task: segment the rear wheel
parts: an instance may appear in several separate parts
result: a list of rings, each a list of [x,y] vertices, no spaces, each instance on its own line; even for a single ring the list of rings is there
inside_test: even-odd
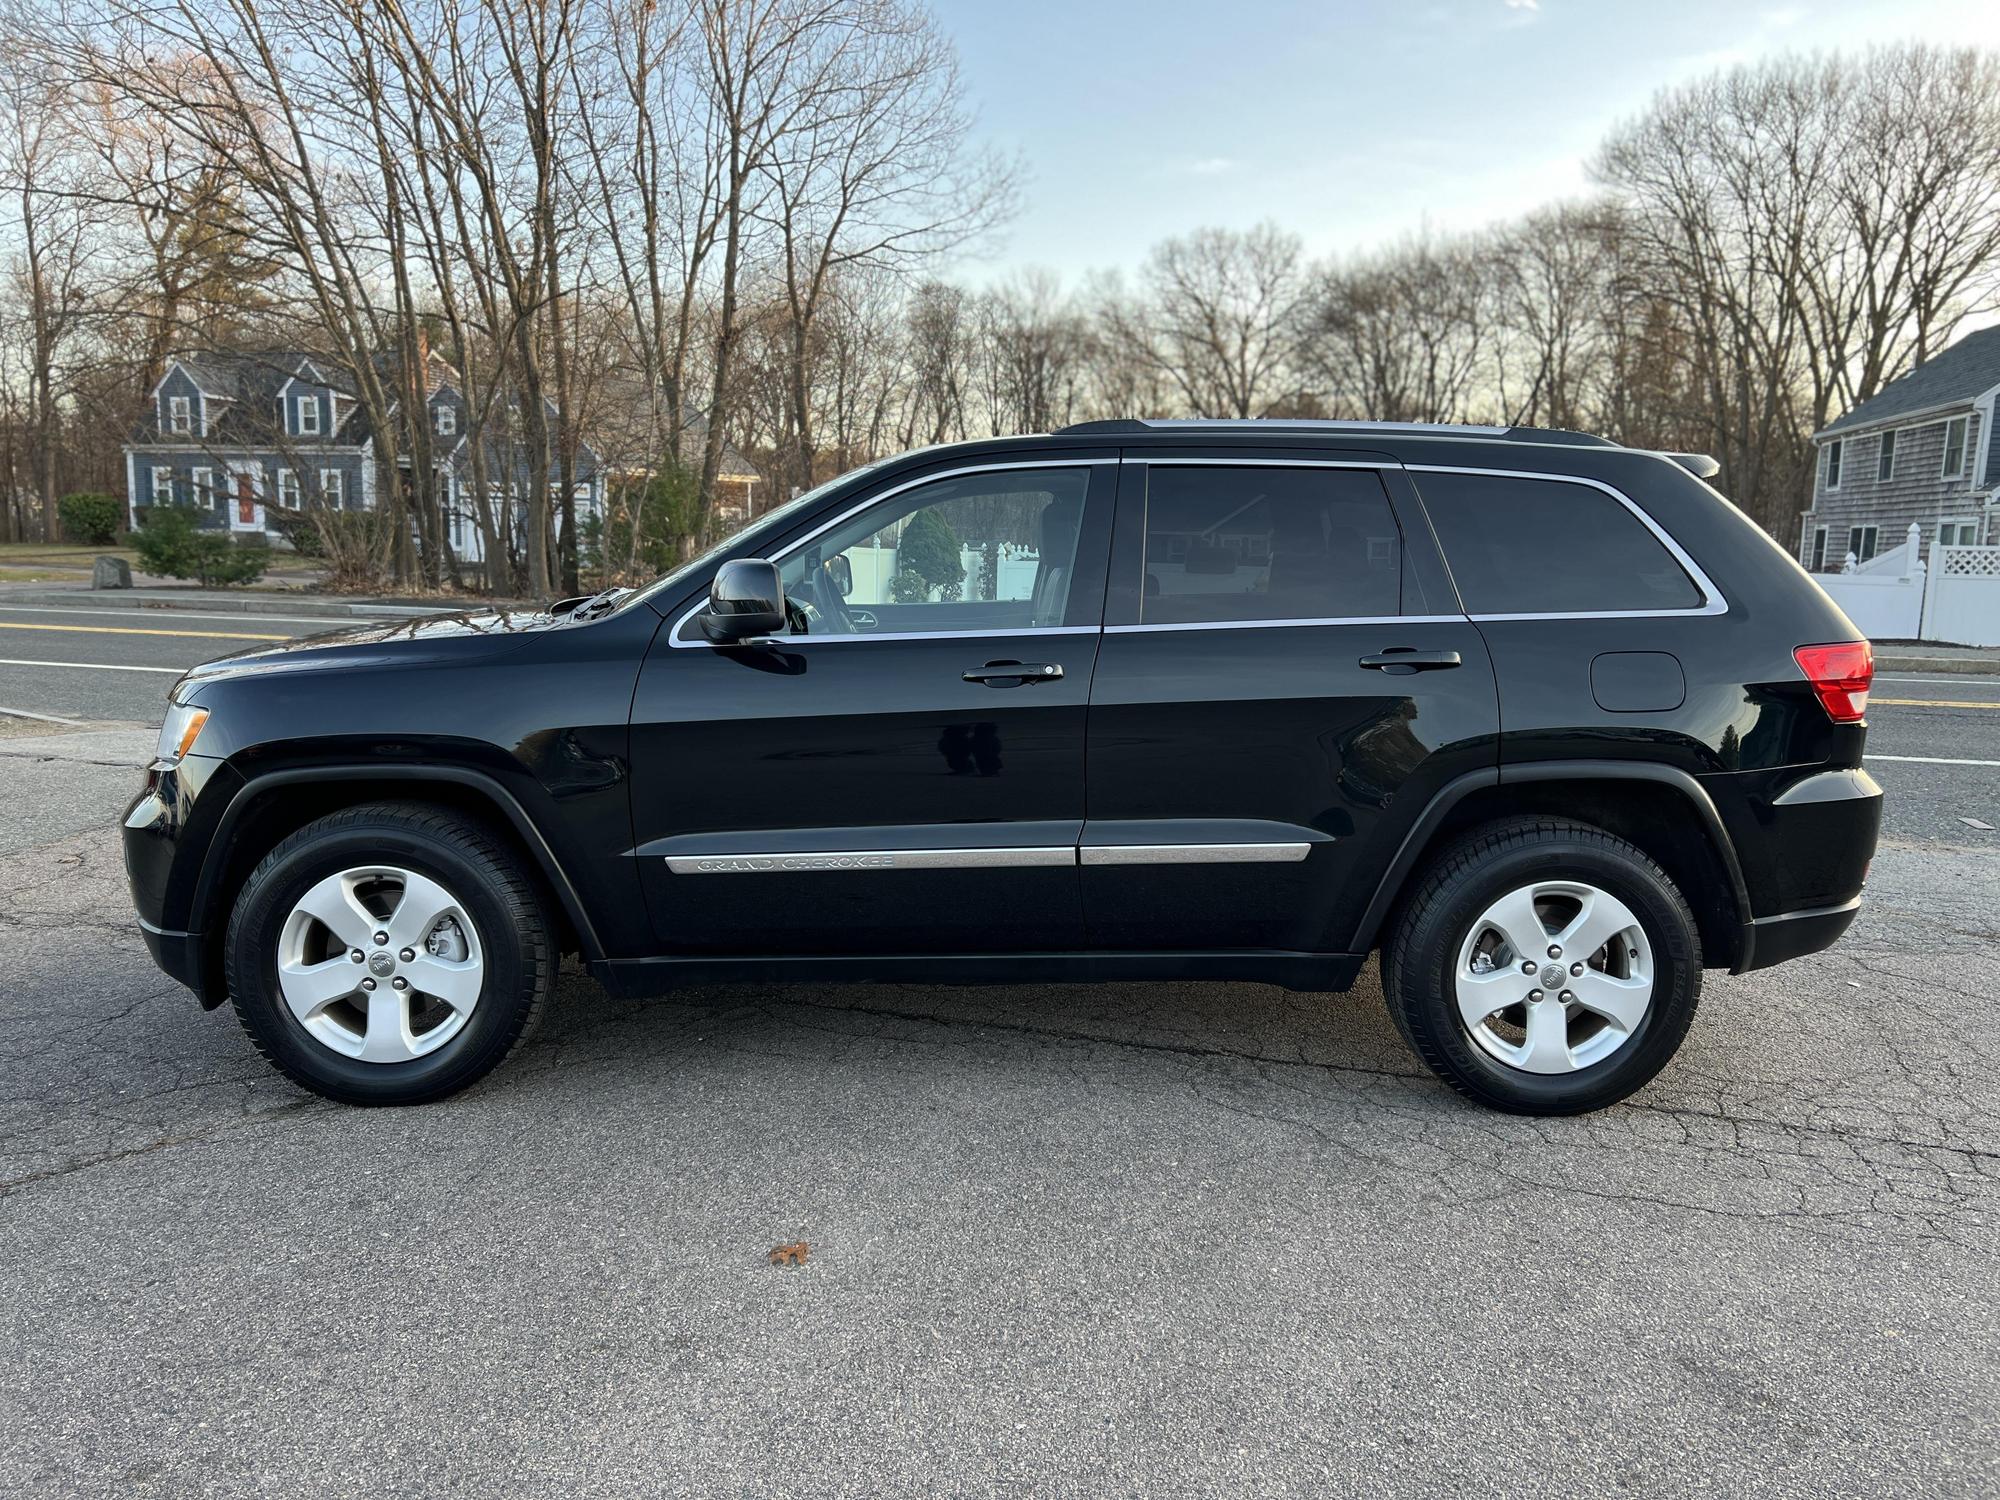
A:
[[[485,828],[439,809],[409,804],[375,804],[334,813],[297,831],[269,853],[245,883],[232,913],[226,946],[227,985],[239,1018],[264,1055],[296,1082],[329,1098],[356,1104],[416,1104],[457,1092],[491,1071],[528,1035],[546,1000],[556,963],[541,902],[514,855]]]
[[[1587,1112],[1619,1101],[1655,1077],[1680,1046],[1698,1004],[1701,972],[1699,933],[1684,900],[1664,871],[1634,845],[1588,825],[1552,820],[1523,820],[1482,829],[1446,851],[1423,875],[1384,955],[1385,988],[1393,1014],[1413,1050],[1447,1083],[1492,1108],[1549,1115]]]

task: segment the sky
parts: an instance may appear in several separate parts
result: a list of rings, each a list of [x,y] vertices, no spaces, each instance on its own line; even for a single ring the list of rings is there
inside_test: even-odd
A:
[[[1245,228],[1267,218],[1301,235],[1310,255],[1374,247],[1426,226],[1440,232],[1471,229],[1589,190],[1588,160],[1609,129],[1640,111],[1659,90],[1729,65],[1792,51],[1852,51],[1905,39],[2000,45],[1994,0],[1370,0],[931,0],[936,16],[956,42],[981,141],[1019,158],[1025,168],[1021,215],[979,257],[959,264],[958,279],[982,281],[1025,267],[1048,267],[1072,284],[1090,267],[1135,267],[1157,240],[1209,224]]]

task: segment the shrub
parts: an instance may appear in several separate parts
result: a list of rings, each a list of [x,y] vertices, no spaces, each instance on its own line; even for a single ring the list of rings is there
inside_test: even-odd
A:
[[[898,544],[897,570],[914,572],[927,584],[938,589],[940,600],[957,600],[962,587],[964,571],[959,540],[948,522],[934,506],[918,511],[905,526]]]
[[[692,546],[698,523],[697,476],[668,459],[663,460],[658,471],[643,483],[611,486],[602,517],[586,516],[579,525],[579,563],[582,576],[605,584],[642,583],[674,569]]]
[[[229,532],[205,531],[196,526],[194,510],[180,506],[155,506],[139,512],[140,527],[132,539],[144,570],[156,574],[198,581],[203,586],[246,584],[261,578],[268,564],[268,549],[260,539],[253,544],[239,545]]]
[[[107,546],[113,543],[125,518],[125,505],[113,495],[96,492],[78,492],[62,496],[58,502],[58,514],[63,529],[75,540],[89,546]]]
[[[908,568],[900,568],[890,580],[889,592],[893,602],[904,604],[926,602],[929,598],[930,586],[921,575]]]

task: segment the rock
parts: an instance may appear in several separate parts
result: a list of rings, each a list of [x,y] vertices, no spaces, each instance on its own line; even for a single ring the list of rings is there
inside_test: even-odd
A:
[[[124,559],[110,556],[99,556],[94,560],[91,586],[93,590],[110,589],[128,589],[132,587],[131,568]]]

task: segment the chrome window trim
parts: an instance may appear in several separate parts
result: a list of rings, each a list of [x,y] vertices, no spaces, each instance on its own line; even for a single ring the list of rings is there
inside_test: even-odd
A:
[[[1720,616],[1729,611],[1721,590],[1683,547],[1640,506],[1615,486],[1586,476],[1475,466],[1256,456],[1107,455],[1095,457],[974,464],[907,479],[840,512],[769,559],[780,563],[821,535],[872,506],[923,484],[969,474],[1064,467],[1123,465],[1314,467],[1479,475],[1579,485],[1601,491],[1619,502],[1662,544],[1704,595],[1702,606],[1678,609],[1375,616],[1081,626],[1049,626],[951,631],[912,631],[849,635],[778,637],[787,647],[890,640],[932,640],[1097,634],[1123,634],[1351,625],[1400,625]],[[704,639],[681,639],[681,633],[703,606],[699,601],[671,624],[668,645],[674,649],[723,649]]]
[[[1144,623],[1102,627],[1106,634],[1156,633],[1194,630],[1205,631],[1352,625],[1462,624],[1469,618],[1461,614],[1445,615],[1411,615],[1308,618],[1288,618],[1176,623]]]
[[[969,474],[1068,467],[1115,466],[1119,461],[1116,454],[1089,458],[979,463],[921,475],[896,484],[846,508],[766,560],[778,565],[821,535],[875,505],[921,485]],[[881,640],[948,639],[1062,633],[1096,633],[1098,626],[1045,627],[951,632],[882,632],[863,636],[775,637],[789,644],[821,643],[832,640]],[[674,622],[668,635],[671,649],[722,649],[714,643],[703,639],[681,640],[681,632],[701,610],[705,601],[699,601]]]
[[[1602,491],[1623,505],[1664,547],[1684,570],[1703,596],[1703,604],[1689,608],[1598,611],[1544,611],[1513,613],[1471,613],[1468,617],[1476,623],[1545,620],[1686,617],[1723,615],[1729,610],[1725,597],[1703,569],[1662,526],[1626,494],[1608,483],[1585,476],[1471,466],[1409,464],[1402,466],[1411,473],[1442,473],[1479,475],[1578,485]]]

